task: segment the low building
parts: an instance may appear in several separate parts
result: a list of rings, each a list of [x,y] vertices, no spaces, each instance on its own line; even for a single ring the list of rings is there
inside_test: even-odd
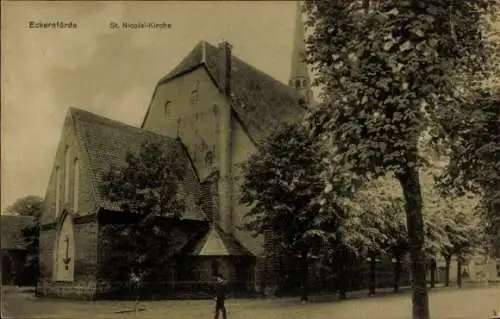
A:
[[[7,215],[0,215],[1,239],[1,247],[0,251],[1,257],[1,265],[2,271],[1,273],[2,285],[36,285],[36,270],[29,267],[28,260],[30,256],[27,240],[24,235],[23,230],[34,225],[34,218],[29,216]]]

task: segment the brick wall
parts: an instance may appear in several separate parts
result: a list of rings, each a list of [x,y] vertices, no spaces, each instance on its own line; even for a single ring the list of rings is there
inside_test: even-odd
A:
[[[98,224],[94,217],[96,210],[96,203],[88,167],[88,157],[85,153],[84,146],[76,133],[74,122],[69,111],[64,124],[48,184],[45,199],[46,204],[40,220],[41,224],[39,254],[40,276],[38,283],[37,294],[41,296],[52,296],[72,298],[93,298],[96,289],[95,278],[95,271],[97,263],[97,242]],[[72,219],[74,232],[75,248],[74,280],[70,282],[56,282],[52,280],[53,271],[54,249],[57,233],[56,226],[64,210],[68,210],[68,217]],[[74,163],[76,157],[79,161],[78,190],[78,205],[75,211],[74,206]],[[60,183],[56,182],[56,170],[58,166],[60,171]],[[59,205],[56,204],[56,190],[57,184],[59,189]],[[68,188],[69,199],[65,202],[65,188]],[[67,186],[65,176],[68,172],[69,177]],[[65,156],[67,149],[69,156]],[[69,166],[64,162],[68,160]]]
[[[84,149],[82,143],[77,136],[72,118],[68,115],[65,120],[58,148],[55,157],[45,196],[45,205],[40,220],[41,224],[49,224],[55,222],[57,216],[59,216],[65,209],[73,215],[80,216],[96,213],[96,203],[88,167],[89,167],[88,156],[84,153]],[[73,171],[75,158],[79,159],[78,208],[76,213],[73,208],[73,184],[74,180]],[[56,169],[58,166],[60,170],[59,197],[59,211],[56,213]],[[65,153],[67,147],[69,154],[69,185],[65,185],[65,170],[67,167],[65,164]],[[64,197],[65,187],[69,187],[69,199],[66,204]]]
[[[40,232],[40,277],[37,286],[37,295],[68,298],[89,299],[93,299],[96,292],[96,272],[98,260],[97,255],[98,225],[96,219],[86,218],[73,218],[73,225],[75,236],[75,264],[74,281],[68,282],[52,281],[54,253],[54,243],[56,239],[57,231],[55,225],[51,225],[43,227]]]
[[[110,259],[110,250],[113,247],[106,245],[111,241],[107,240],[113,236],[112,231],[106,231],[106,225],[112,224],[118,220],[123,223],[131,223],[136,222],[137,217],[123,213],[111,212],[102,212],[100,219],[101,226],[99,232],[99,245],[97,250],[98,254],[99,265],[96,282],[97,283],[96,292],[106,298],[106,296],[119,295],[121,289],[129,284],[125,281],[114,282],[118,279],[109,278],[109,263],[106,261]],[[199,222],[183,220],[174,222],[160,218],[158,218],[157,223],[160,227],[167,229],[172,238],[169,244],[172,248],[169,252],[173,255],[177,254],[192,238],[198,232],[205,230],[207,226],[205,222]],[[166,280],[174,280],[171,270],[165,268],[164,278],[158,278],[159,282]],[[176,257],[172,255],[172,261],[177,262]]]

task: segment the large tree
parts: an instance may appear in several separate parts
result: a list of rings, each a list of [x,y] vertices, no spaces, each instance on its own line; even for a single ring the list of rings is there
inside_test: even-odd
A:
[[[256,236],[265,235],[267,240],[272,240],[274,244],[268,252],[271,258],[281,258],[286,257],[293,264],[299,265],[301,281],[303,288],[303,299],[307,299],[307,281],[310,263],[318,253],[318,242],[314,235],[317,228],[315,221],[319,213],[319,206],[316,200],[317,194],[321,192],[323,185],[319,176],[322,157],[322,152],[319,144],[312,140],[306,130],[301,125],[282,125],[261,144],[250,158],[244,169],[244,180],[241,188],[242,192],[241,202],[251,207],[246,217],[246,229],[250,231]]]
[[[41,197],[34,195],[28,195],[17,200],[11,205],[6,208],[5,213],[8,214],[26,216],[32,216],[36,218],[39,218],[41,214],[43,209],[44,201]]]
[[[39,239],[40,227],[39,222],[43,211],[44,201],[41,197],[34,195],[28,195],[17,200],[11,205],[6,208],[5,212],[10,215],[29,216],[33,217],[33,222],[27,225],[21,230],[26,244],[26,248],[28,252],[25,263],[22,270],[23,275],[21,277],[27,281],[20,284],[32,283],[36,283],[39,274],[38,267],[38,257]]]
[[[370,263],[370,293],[374,295],[376,284],[376,259],[380,255],[391,254],[395,260],[394,269],[395,276],[394,287],[396,292],[398,289],[402,258],[407,251],[407,237],[406,224],[404,221],[404,212],[399,185],[392,182],[388,175],[383,178],[371,180],[364,184],[360,188],[356,193],[354,197],[354,202],[358,204],[360,213],[356,215],[357,217],[352,216],[352,211],[349,217],[359,219],[359,223],[353,224],[358,228],[353,232],[362,235],[358,244],[360,246],[356,250],[364,255],[368,255],[368,259]]]
[[[444,106],[438,98],[444,96],[454,98],[455,73],[478,74],[489,54],[483,32],[487,26],[483,18],[497,1],[466,1],[446,0],[398,1],[388,0],[372,1],[319,0],[305,2],[309,25],[314,29],[308,41],[308,59],[317,74],[316,82],[323,90],[322,102],[310,118],[311,127],[332,144],[331,166],[340,166],[351,172],[353,189],[364,179],[392,171],[402,187],[407,218],[410,256],[412,261],[413,318],[429,318],[429,310],[426,280],[424,241],[424,225],[422,217],[422,197],[419,176],[419,166],[422,162],[418,151],[418,141],[429,123],[427,115]],[[338,182],[335,177],[328,180],[327,189],[331,189]]]
[[[168,228],[168,221],[179,217],[184,208],[183,202],[178,195],[180,181],[184,179],[185,169],[181,149],[164,143],[160,141],[151,140],[144,143],[138,152],[128,152],[125,165],[121,167],[111,167],[105,178],[102,186],[103,192],[108,199],[120,205],[126,215],[122,218],[124,222],[120,223],[113,223],[103,226],[103,238],[107,256],[105,275],[116,280],[136,284],[146,282],[162,280],[168,274],[171,244],[173,240]]]
[[[491,236],[493,243],[500,246],[500,196],[500,88],[494,89],[476,89],[471,94],[454,105],[454,108],[441,113],[439,117],[443,124],[443,128],[448,140],[450,161],[441,180],[444,190],[461,195],[471,191],[481,196],[483,209],[488,224],[486,229]]]
[[[6,214],[25,216],[29,216],[33,217],[33,222],[25,226],[22,230],[22,234],[26,243],[26,247],[28,252],[25,264],[22,271],[25,275],[23,277],[30,283],[36,283],[39,272],[39,261],[38,257],[39,247],[39,220],[43,211],[44,205],[44,201],[41,197],[34,195],[28,195],[17,200],[11,205],[6,208]]]

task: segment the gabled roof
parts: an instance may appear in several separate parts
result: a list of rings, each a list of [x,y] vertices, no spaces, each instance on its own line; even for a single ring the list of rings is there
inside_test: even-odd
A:
[[[1,249],[5,249],[26,250],[27,243],[23,235],[23,230],[25,227],[34,225],[35,219],[30,216],[6,215],[0,215],[1,243]]]
[[[212,226],[201,239],[197,238],[191,243],[186,246],[184,251],[187,255],[196,256],[253,256],[253,254],[249,251],[233,236],[224,232],[219,226]]]
[[[304,114],[306,109],[299,104],[299,97],[296,91],[265,73],[261,71],[232,55],[231,66],[231,89],[232,97],[231,106],[245,129],[253,140],[257,142],[268,134],[279,123],[299,120]],[[220,49],[202,40],[187,55],[169,74],[159,81],[158,86],[164,83],[193,70],[203,64],[217,87],[220,87],[220,69],[218,60]]]
[[[90,112],[71,107],[69,111],[78,137],[88,155],[89,171],[98,206],[105,209],[119,211],[120,207],[115,203],[111,202],[102,195],[100,189],[103,178],[111,167],[122,167],[126,165],[126,156],[128,151],[138,152],[145,141],[155,141],[163,143],[169,149],[181,155],[188,165],[184,178],[181,182],[181,189],[185,190],[184,196],[198,196],[199,192],[198,180],[192,167],[188,156],[180,140],[164,136],[97,115]],[[183,216],[184,219],[205,220],[205,216],[197,204],[191,204],[197,201],[186,200],[187,208]]]

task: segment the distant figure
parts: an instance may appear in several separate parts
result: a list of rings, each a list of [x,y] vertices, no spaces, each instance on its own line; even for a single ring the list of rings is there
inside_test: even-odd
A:
[[[224,278],[220,274],[216,276],[216,281],[215,290],[216,294],[215,301],[216,299],[215,310],[215,315],[214,319],[218,319],[219,317],[219,312],[222,312],[222,317],[223,319],[227,319],[227,312],[225,306],[226,288],[226,284]]]

